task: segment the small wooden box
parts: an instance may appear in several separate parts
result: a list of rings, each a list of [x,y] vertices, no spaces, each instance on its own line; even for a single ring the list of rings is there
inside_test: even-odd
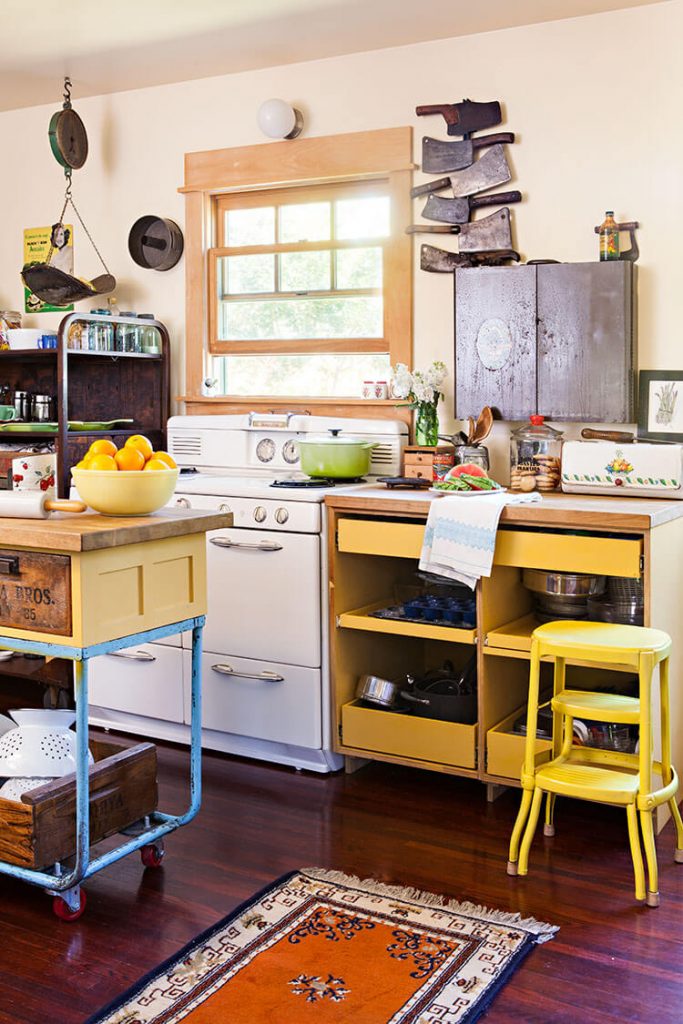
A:
[[[408,478],[414,478],[431,480],[435,479],[434,468],[435,462],[442,462],[452,467],[454,460],[454,445],[446,444],[432,447],[418,446],[407,446],[404,451],[404,476]]]
[[[90,747],[96,762],[89,769],[90,795],[90,840],[92,845],[124,829],[154,811],[158,805],[157,764],[156,747],[152,744],[98,738],[91,740]],[[75,774],[70,774],[23,795],[21,802],[0,799],[0,859],[26,868],[41,869],[68,858],[75,853],[76,782]]]

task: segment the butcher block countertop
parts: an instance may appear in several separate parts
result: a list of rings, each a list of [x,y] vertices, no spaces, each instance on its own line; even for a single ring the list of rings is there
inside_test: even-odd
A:
[[[232,526],[232,514],[174,509],[162,510],[151,515],[130,517],[112,517],[94,513],[72,514],[56,513],[45,519],[0,518],[0,547],[34,548],[56,552],[83,552],[189,535]]]
[[[642,532],[683,517],[683,501],[672,500],[625,498],[557,493],[543,496],[539,503],[511,505],[504,508],[500,523],[529,526],[569,528],[623,532]],[[325,504],[339,512],[356,512],[403,517],[426,518],[433,500],[447,500],[437,494],[399,489],[389,489],[383,486],[361,486],[327,495]]]

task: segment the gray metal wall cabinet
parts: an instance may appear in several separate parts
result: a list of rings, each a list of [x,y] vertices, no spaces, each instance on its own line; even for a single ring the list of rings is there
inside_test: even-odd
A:
[[[475,414],[487,403],[505,420],[523,419],[535,411],[555,420],[625,423],[634,421],[636,353],[634,304],[635,288],[635,265],[625,261],[490,268],[468,268],[455,271],[455,312],[456,416],[460,418]]]

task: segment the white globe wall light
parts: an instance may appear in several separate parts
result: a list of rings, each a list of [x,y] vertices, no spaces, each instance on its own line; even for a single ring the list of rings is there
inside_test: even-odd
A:
[[[301,133],[303,126],[303,113],[284,100],[273,98],[264,102],[258,110],[257,119],[259,127],[266,136],[275,139],[294,139]]]

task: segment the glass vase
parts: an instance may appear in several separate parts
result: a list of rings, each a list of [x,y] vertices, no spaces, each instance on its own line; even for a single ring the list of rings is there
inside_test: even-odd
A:
[[[439,428],[437,410],[436,404],[424,402],[417,406],[415,426],[415,441],[416,445],[428,447],[435,447],[438,443],[438,432]]]

